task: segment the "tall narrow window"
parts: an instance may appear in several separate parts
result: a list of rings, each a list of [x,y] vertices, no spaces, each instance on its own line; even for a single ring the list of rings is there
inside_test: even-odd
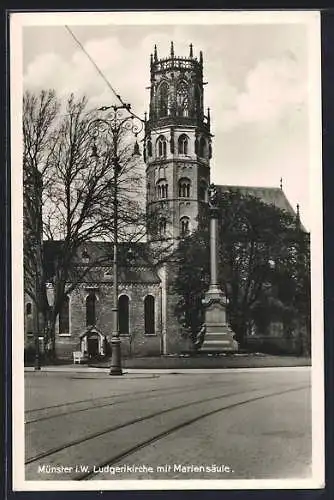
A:
[[[147,335],[151,335],[155,334],[155,301],[153,296],[151,295],[147,295],[144,300],[144,322],[145,334]]]
[[[151,140],[148,140],[147,143],[147,153],[150,158],[152,155],[152,144]]]
[[[188,137],[184,134],[183,134],[179,137],[178,142],[178,153],[181,155],[187,155],[188,153]]]
[[[188,198],[190,197],[190,189],[191,183],[190,179],[186,178],[181,178],[179,181],[179,197]]]
[[[29,301],[26,305],[26,315],[29,316],[32,314],[32,305]]]
[[[202,107],[203,109],[202,100],[202,94],[201,89],[199,85],[196,85],[195,88],[195,106],[197,114],[200,116],[202,115]]]
[[[165,137],[160,135],[157,141],[157,155],[160,159],[161,157],[165,158],[167,154],[167,141]]]
[[[158,105],[159,109],[158,111],[160,117],[164,117],[168,115],[169,107],[169,97],[168,99],[169,92],[169,88],[168,83],[164,82],[160,85],[159,92]]]
[[[177,113],[179,116],[183,116],[185,117],[189,116],[189,104],[188,89],[188,85],[183,81],[181,82],[180,82],[177,88],[176,96],[177,108]]]
[[[200,157],[205,158],[207,157],[207,143],[204,137],[201,137],[200,141],[199,142],[199,151],[198,153]]]
[[[158,199],[163,199],[168,198],[168,187],[167,180],[165,179],[160,179],[157,184],[157,193]]]
[[[161,218],[159,221],[158,227],[159,235],[163,237],[164,236],[166,235],[167,222],[165,218]]]
[[[190,222],[188,217],[182,217],[180,220],[180,235],[183,239],[185,237],[189,234],[190,226]]]
[[[86,325],[88,326],[92,326],[96,324],[96,296],[94,292],[90,292],[86,299]]]
[[[62,306],[61,310],[59,314],[59,333],[61,334],[65,333],[69,333],[69,298],[67,295],[64,299],[64,302]]]
[[[119,332],[122,336],[123,335],[129,334],[129,297],[126,295],[120,295],[118,303],[118,308]]]

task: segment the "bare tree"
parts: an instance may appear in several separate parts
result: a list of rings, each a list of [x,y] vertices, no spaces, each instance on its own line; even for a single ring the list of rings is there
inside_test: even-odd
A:
[[[101,134],[93,145],[88,124],[96,118],[96,114],[88,112],[86,99],[76,100],[73,95],[68,98],[63,115],[59,113],[60,106],[53,92],[43,92],[37,97],[27,93],[24,102],[24,165],[25,179],[33,179],[24,193],[26,218],[25,242],[26,280],[27,288],[35,289],[29,282],[38,281],[42,299],[37,302],[38,310],[43,313],[45,336],[50,345],[51,354],[55,355],[55,325],[66,296],[74,290],[96,264],[101,264],[101,255],[98,262],[91,261],[88,265],[78,265],[78,252],[88,240],[111,241],[114,233],[114,209],[112,201],[117,188],[118,218],[118,232],[120,240],[137,241],[143,237],[146,220],[146,215],[138,196],[142,191],[142,174],[138,160],[133,156],[128,134],[122,129],[111,139]],[[57,251],[53,257],[51,278],[47,276],[42,243],[42,239],[57,242]],[[47,282],[52,279],[53,301],[49,299],[46,288]],[[121,168],[115,185],[115,156]],[[43,123],[41,138],[35,132],[39,125]],[[36,261],[35,266],[29,267],[29,261]]]
[[[46,304],[45,289],[43,285],[45,280],[43,269],[43,244],[42,240],[43,230],[43,221],[42,217],[43,207],[43,187],[47,187],[50,180],[50,159],[55,145],[53,133],[53,126],[60,107],[59,103],[54,92],[50,91],[43,91],[37,96],[28,92],[24,93],[23,106],[23,137],[24,145],[23,168],[24,220],[24,291],[35,304],[35,311],[42,312]],[[41,327],[39,319],[40,315],[35,313],[35,333],[39,333]]]

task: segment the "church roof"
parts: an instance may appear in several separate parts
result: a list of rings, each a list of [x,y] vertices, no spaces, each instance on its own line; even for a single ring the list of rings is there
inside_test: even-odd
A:
[[[148,246],[145,242],[127,243],[118,243],[118,262],[119,266],[118,273],[119,281],[125,283],[160,283],[160,279],[151,261]],[[74,264],[78,266],[85,264],[84,257],[89,258],[89,265],[91,268],[85,276],[84,281],[112,282],[113,266],[113,242],[88,241],[79,248],[74,259]],[[54,264],[60,251],[63,241],[60,240],[56,241],[44,241],[44,252],[47,276],[50,280],[54,273]]]
[[[258,187],[248,186],[226,185],[216,185],[217,191],[221,193],[231,191],[239,191],[241,194],[253,196],[260,199],[262,201],[267,204],[271,204],[275,206],[280,209],[287,211],[291,215],[296,216],[296,213],[289,202],[284,192],[281,188],[275,187]]]
[[[216,185],[216,187],[218,194],[231,191],[239,191],[243,195],[248,195],[253,196],[259,199],[264,203],[273,205],[278,208],[285,211],[294,217],[298,217],[296,212],[291,205],[284,192],[281,188],[277,187],[261,187],[249,186],[227,185]],[[301,222],[300,227],[302,231],[307,232],[305,228]]]

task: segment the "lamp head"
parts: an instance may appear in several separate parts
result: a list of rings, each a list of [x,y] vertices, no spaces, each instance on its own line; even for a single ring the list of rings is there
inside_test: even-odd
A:
[[[94,143],[92,147],[92,152],[91,157],[96,159],[100,158],[99,157],[97,150],[97,145]]]
[[[137,141],[137,139],[134,145],[134,148],[132,156],[141,156],[139,145]]]

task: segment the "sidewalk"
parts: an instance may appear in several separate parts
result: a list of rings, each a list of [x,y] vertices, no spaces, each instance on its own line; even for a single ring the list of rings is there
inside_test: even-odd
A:
[[[123,368],[123,376],[136,374],[140,376],[147,375],[153,376],[166,375],[177,375],[182,374],[184,375],[208,373],[222,373],[237,372],[242,373],[278,371],[291,371],[310,370],[311,366],[299,366],[279,367],[274,367],[236,368],[189,368],[169,369],[165,368],[161,369],[147,369]],[[94,373],[100,373],[109,374],[109,368],[103,368],[84,366],[77,364],[73,365],[43,366],[40,371],[35,371],[33,367],[25,367],[24,371],[26,372],[43,373],[41,372],[83,373],[87,374]]]
[[[308,358],[289,356],[276,356],[259,354],[255,354],[219,356],[169,356],[138,358],[124,358],[122,361],[122,368],[124,373],[138,373],[148,374],[159,373],[163,374],[186,373],[190,372],[195,373],[243,370],[251,371],[258,370],[284,370],[311,366],[311,360]],[[42,366],[43,371],[57,372],[61,371],[65,372],[98,373],[109,373],[111,359],[97,363],[85,364],[72,363]],[[35,371],[33,366],[25,367],[25,371]]]

